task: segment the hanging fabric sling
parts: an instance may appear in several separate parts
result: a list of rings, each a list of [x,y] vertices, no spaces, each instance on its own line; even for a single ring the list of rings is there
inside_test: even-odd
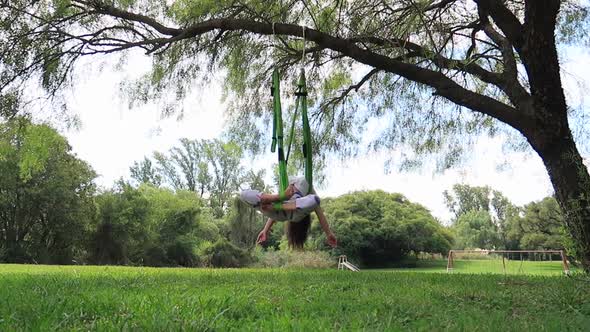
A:
[[[304,71],[305,47],[305,26],[302,31],[303,39],[302,66],[297,85],[295,110],[292,120],[287,153],[286,158],[284,151],[282,113],[280,97],[280,79],[278,69],[274,69],[272,75],[271,95],[273,96],[273,131],[271,148],[271,152],[275,152],[278,146],[279,187],[279,195],[282,201],[286,199],[285,192],[288,186],[287,166],[295,131],[295,124],[299,108],[301,109],[302,119],[303,143],[302,151],[305,161],[305,178],[309,185],[309,192],[312,192],[313,188],[312,143],[308,116],[306,80]],[[273,36],[274,34],[274,24],[273,22]]]
[[[271,93],[273,97],[273,132],[271,150],[274,153],[278,149],[279,183],[279,194],[281,199],[285,200],[285,191],[288,186],[287,165],[290,154],[292,144],[294,139],[295,125],[299,109],[301,109],[301,114],[303,137],[303,145],[302,150],[305,161],[305,177],[309,185],[309,192],[311,192],[313,187],[312,143],[308,115],[306,81],[304,72],[302,68],[300,75],[296,95],[296,106],[292,121],[286,158],[284,151],[283,127],[281,103],[280,102],[280,78],[277,70],[275,69],[272,76],[272,82]]]
[[[281,200],[286,200],[285,191],[288,185],[288,180],[286,168],[286,161],[284,153],[283,140],[283,126],[281,105],[280,98],[280,82],[278,70],[274,68],[272,75],[271,95],[273,96],[273,132],[271,150],[274,154],[278,144],[278,155],[279,177],[279,193]]]

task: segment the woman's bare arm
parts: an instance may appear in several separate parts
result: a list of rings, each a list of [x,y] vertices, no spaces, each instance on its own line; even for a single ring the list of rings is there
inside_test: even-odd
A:
[[[326,235],[328,242],[330,246],[335,247],[337,246],[337,240],[335,236],[331,230],[326,217],[321,206],[317,206],[314,211],[316,214],[318,218],[320,225],[322,229]]]
[[[257,239],[257,243],[259,244],[264,243],[267,239],[269,233],[271,229],[275,222],[276,221],[269,217],[263,229],[259,234]]]

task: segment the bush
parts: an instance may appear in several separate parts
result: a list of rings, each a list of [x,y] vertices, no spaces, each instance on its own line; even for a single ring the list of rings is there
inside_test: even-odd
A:
[[[205,259],[205,265],[213,267],[225,267],[234,268],[246,266],[252,262],[252,257],[248,252],[237,247],[224,238],[222,238],[210,246],[203,249],[202,253]]]
[[[338,239],[338,247],[334,249],[327,247],[325,237],[317,222],[313,224],[310,242],[319,250],[330,249],[333,255],[345,255],[360,266],[369,267],[385,267],[398,264],[408,256],[414,253],[425,253],[446,254],[451,247],[453,238],[451,233],[447,230],[423,206],[411,202],[400,194],[392,194],[381,191],[360,191],[341,196],[335,199],[326,199],[321,203],[333,231]]]
[[[334,259],[328,253],[320,251],[304,251],[282,250],[277,251],[273,250],[263,251],[259,246],[254,252],[256,262],[251,266],[255,267],[274,268],[316,268],[318,269],[335,267],[338,262]]]
[[[169,264],[166,252],[161,246],[156,245],[152,245],[145,250],[142,265],[149,266],[159,267],[164,266],[168,266]]]
[[[196,254],[194,249],[195,245],[194,241],[188,236],[180,236],[167,248],[166,253],[168,260],[174,265],[188,267],[192,267],[196,266],[200,264],[200,259]]]

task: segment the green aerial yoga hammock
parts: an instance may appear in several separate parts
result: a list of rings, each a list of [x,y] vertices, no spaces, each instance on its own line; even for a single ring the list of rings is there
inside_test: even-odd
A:
[[[271,93],[273,97],[273,132],[271,150],[274,153],[278,144],[279,187],[279,195],[282,200],[286,200],[285,191],[288,186],[287,165],[295,130],[295,122],[297,117],[298,109],[301,108],[303,133],[303,155],[305,159],[305,177],[309,185],[309,192],[312,191],[313,176],[312,167],[312,148],[311,135],[307,111],[307,92],[305,75],[302,68],[297,86],[296,98],[296,107],[291,126],[291,132],[289,138],[288,150],[286,159],[284,152],[282,112],[280,98],[280,80],[278,70],[274,69],[272,76],[272,82]]]

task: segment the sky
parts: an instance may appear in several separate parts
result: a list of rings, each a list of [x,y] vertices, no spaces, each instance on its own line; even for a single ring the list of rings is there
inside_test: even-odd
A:
[[[102,71],[88,70],[78,82],[68,98],[69,108],[81,119],[81,128],[64,130],[75,154],[90,164],[99,175],[97,182],[101,187],[110,187],[119,177],[129,178],[129,168],[133,163],[151,155],[155,151],[165,152],[178,143],[180,138],[207,139],[218,137],[224,128],[224,106],[221,101],[220,81],[215,81],[206,87],[189,95],[184,103],[184,113],[181,119],[174,117],[162,118],[157,104],[151,104],[131,109],[120,91],[120,83],[123,78],[136,77],[150,68],[149,58],[135,54],[122,71],[107,66]],[[470,160],[459,169],[454,169],[435,174],[429,169],[409,173],[385,172],[384,164],[387,158],[387,152],[372,153],[344,162],[335,159],[330,162],[326,185],[317,189],[320,196],[337,196],[351,191],[376,189],[403,194],[412,201],[422,204],[443,222],[448,222],[451,216],[443,201],[443,190],[449,190],[456,182],[476,186],[488,186],[500,191],[514,203],[520,205],[541,199],[553,193],[549,178],[540,158],[532,153],[506,153],[502,149],[502,137],[493,138],[481,137],[473,150]],[[570,104],[584,104],[585,89],[578,84],[585,77],[590,77],[590,62],[587,51],[573,50],[567,52],[567,59],[564,63],[564,85]],[[267,174],[272,173],[271,167],[277,156],[269,152],[255,160],[244,160],[244,166],[255,169],[267,168]],[[509,161],[510,167],[500,170],[497,166],[505,161]]]

